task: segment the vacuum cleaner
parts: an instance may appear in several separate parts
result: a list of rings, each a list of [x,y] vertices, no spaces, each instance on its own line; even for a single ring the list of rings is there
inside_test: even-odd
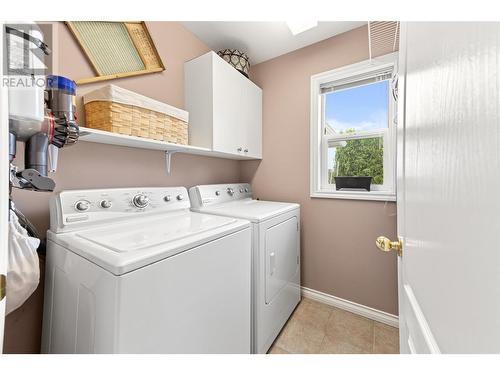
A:
[[[79,129],[76,120],[76,83],[67,77],[52,75],[46,76],[36,76],[37,70],[30,72],[25,69],[19,77],[19,82],[33,82],[33,85],[19,85],[8,88],[9,118],[9,146],[10,176],[11,187],[40,191],[53,191],[55,187],[54,181],[48,176],[48,172],[53,172],[57,170],[58,149],[76,143],[79,135]],[[35,30],[29,34],[11,27],[6,27],[6,35],[14,36],[23,41],[18,43],[18,48],[29,51],[35,48],[40,48],[43,54],[51,53],[42,40],[43,36]],[[24,156],[24,169],[11,163],[16,156],[16,145],[19,141],[25,143]],[[13,53],[12,59],[26,54]]]

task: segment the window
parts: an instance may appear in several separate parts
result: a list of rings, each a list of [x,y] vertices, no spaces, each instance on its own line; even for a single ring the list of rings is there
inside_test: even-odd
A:
[[[384,200],[395,200],[395,157],[396,151],[395,128],[395,110],[396,104],[393,92],[393,84],[396,66],[396,53],[315,75],[311,79],[311,196],[353,199]],[[366,183],[371,177],[370,191],[352,185],[353,180]],[[348,184],[344,177],[364,177],[364,179],[349,179]]]

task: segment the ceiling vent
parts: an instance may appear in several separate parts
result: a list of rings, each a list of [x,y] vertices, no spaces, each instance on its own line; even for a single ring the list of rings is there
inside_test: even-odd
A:
[[[369,56],[371,58],[397,51],[399,48],[399,21],[373,21],[368,23]]]

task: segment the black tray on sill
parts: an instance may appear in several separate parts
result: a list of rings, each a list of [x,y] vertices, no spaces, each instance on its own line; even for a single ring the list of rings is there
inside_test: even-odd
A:
[[[359,176],[355,177],[351,176],[341,176],[333,178],[335,179],[336,190],[347,189],[363,189],[370,192],[370,188],[372,177],[370,176]]]

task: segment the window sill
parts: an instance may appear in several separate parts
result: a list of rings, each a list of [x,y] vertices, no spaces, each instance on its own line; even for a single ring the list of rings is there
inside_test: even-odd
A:
[[[359,191],[317,191],[310,194],[310,198],[319,198],[342,199],[357,200],[380,201],[387,201],[396,202],[396,194],[391,192],[383,191],[373,191],[367,192]]]

